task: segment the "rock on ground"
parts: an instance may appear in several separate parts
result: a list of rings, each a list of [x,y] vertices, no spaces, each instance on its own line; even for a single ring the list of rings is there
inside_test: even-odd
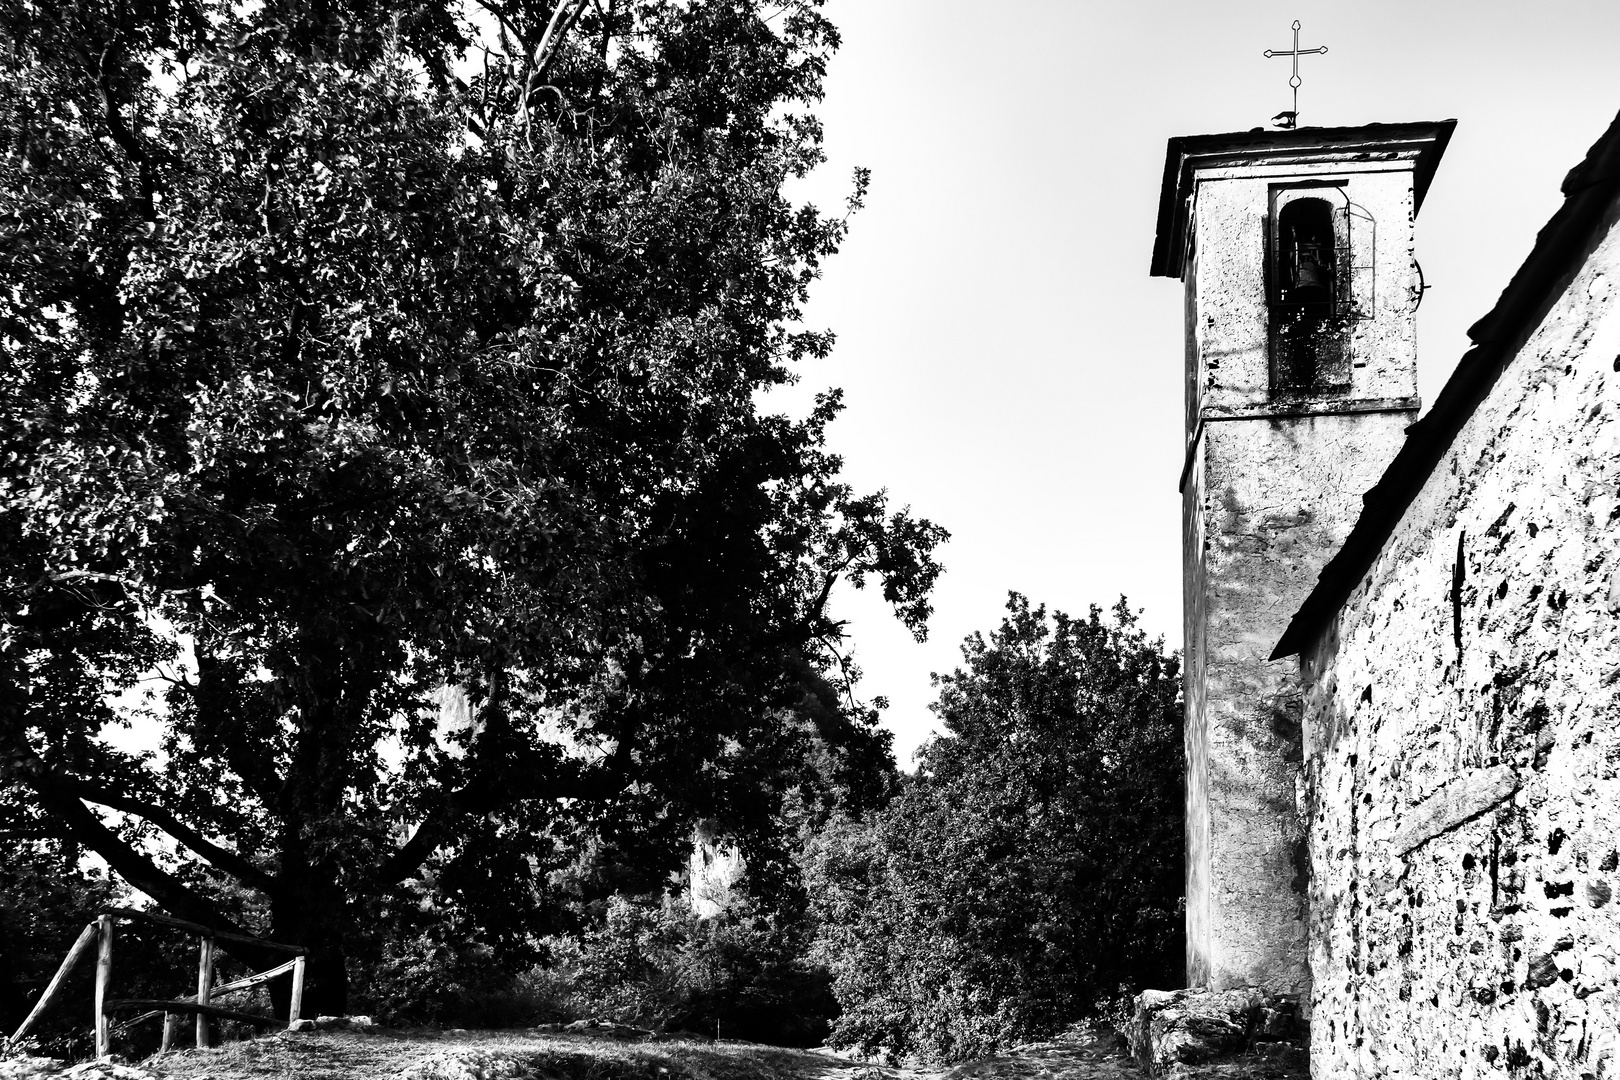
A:
[[[144,1069],[115,1061],[110,1058],[84,1062],[70,1066],[60,1060],[42,1057],[21,1057],[0,1060],[0,1080],[42,1080],[47,1077],[77,1080],[161,1080],[161,1075]]]
[[[397,1073],[394,1080],[551,1080],[552,1074],[548,1072],[538,1072],[531,1066],[507,1055],[472,1049],[438,1053]]]
[[[375,1033],[380,1027],[369,1015],[356,1015],[354,1016],[318,1016],[313,1020],[314,1030],[329,1031],[346,1031],[360,1033]],[[296,1030],[308,1030],[302,1028]]]
[[[625,1040],[654,1039],[656,1034],[652,1030],[593,1018],[580,1020],[561,1026],[560,1030]]]
[[[1221,991],[1198,989],[1144,992],[1137,998],[1135,1014],[1124,1029],[1132,1056],[1147,1076],[1173,1078],[1197,1076],[1307,1076],[1306,1031],[1296,999],[1252,988]]]

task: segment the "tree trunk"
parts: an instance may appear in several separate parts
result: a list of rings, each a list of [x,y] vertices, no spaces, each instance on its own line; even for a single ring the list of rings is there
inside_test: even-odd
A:
[[[307,1019],[322,1015],[345,1015],[348,1007],[348,980],[346,942],[349,919],[347,898],[333,875],[300,861],[286,868],[280,876],[283,888],[271,905],[271,938],[279,942],[299,945],[307,949],[305,984],[301,1015]],[[290,1003],[291,977],[271,982],[272,1005],[278,1018],[287,1019]]]
[[[354,827],[344,814],[345,787],[352,781],[355,749],[370,700],[381,683],[375,650],[358,633],[345,644],[313,633],[302,643],[309,650],[282,674],[290,686],[297,688],[299,721],[277,809],[280,823],[277,893],[271,897],[271,935],[275,940],[304,947],[307,951],[302,1016],[346,1015],[348,1004],[347,939],[351,926],[348,897],[334,853],[311,848],[309,831],[324,831],[336,821]],[[272,999],[278,1018],[286,1019],[290,1004],[291,978],[276,981]]]

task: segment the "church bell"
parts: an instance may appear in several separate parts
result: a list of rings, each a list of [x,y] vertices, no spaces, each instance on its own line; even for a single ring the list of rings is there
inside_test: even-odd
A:
[[[1331,210],[1325,202],[1313,198],[1292,203],[1284,212],[1282,224],[1284,291],[1285,302],[1303,307],[1330,304],[1334,297],[1334,240]]]
[[[1293,270],[1291,292],[1296,302],[1303,303],[1327,302],[1331,296],[1331,273],[1321,245],[1307,242],[1296,243],[1291,261]]]

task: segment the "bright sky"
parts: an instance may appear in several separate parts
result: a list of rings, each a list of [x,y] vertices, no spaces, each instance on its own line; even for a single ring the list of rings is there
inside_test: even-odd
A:
[[[1419,313],[1420,393],[1430,402],[1467,346],[1465,328],[1488,311],[1560,200],[1559,182],[1620,109],[1620,5],[1611,0],[1523,3],[1442,0],[1093,2],[1041,0],[828,0],[845,45],[831,65],[823,116],[830,160],[810,196],[825,209],[840,205],[855,165],[873,170],[871,199],[814,293],[808,321],[838,332],[833,358],[805,369],[801,392],[841,385],[848,407],[830,437],[857,489],[879,488],[951,530],[928,643],[915,645],[873,593],[839,595],[865,676],[862,696],[886,695],[901,765],[932,729],[930,672],[957,667],[962,637],[998,625],[1008,589],[1075,615],[1126,594],[1151,631],[1180,647],[1181,286],[1147,274],[1167,138],[1249,129],[1289,106],[1289,62],[1261,52],[1292,47],[1291,21],[1302,21],[1301,44],[1331,51],[1302,59],[1301,121],[1310,127],[1457,118],[1460,122],[1418,220],[1418,255],[1431,288]]]

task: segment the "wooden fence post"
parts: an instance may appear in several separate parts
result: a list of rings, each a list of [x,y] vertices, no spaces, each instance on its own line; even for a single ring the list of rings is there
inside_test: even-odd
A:
[[[165,1013],[160,1052],[167,1052],[171,1050],[178,1038],[183,1018],[181,1014],[173,1013]]]
[[[214,940],[212,936],[201,937],[197,992],[197,1004],[206,1006],[210,1003],[214,971]],[[197,1048],[206,1048],[209,1044],[209,1028],[207,1015],[198,1011],[195,1028]]]
[[[288,1024],[289,1028],[300,1019],[305,977],[305,955],[300,954],[294,957],[294,963]]]
[[[95,1022],[95,1054],[98,1059],[110,1054],[110,1024],[106,1009],[107,992],[112,963],[113,923],[111,916],[101,914],[97,921],[99,945],[94,994]]]

